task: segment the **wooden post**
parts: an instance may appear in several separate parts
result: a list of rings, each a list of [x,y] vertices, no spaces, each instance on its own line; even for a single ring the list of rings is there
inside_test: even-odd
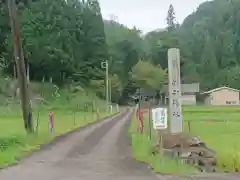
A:
[[[39,127],[39,122],[40,112],[40,108],[38,108],[38,113],[36,123],[36,133],[38,133]]]
[[[17,77],[16,66],[15,63],[13,67],[14,73],[14,80],[16,78],[17,80]]]
[[[17,68],[17,72],[20,89],[21,99],[22,110],[24,122],[24,126],[26,130],[28,133],[33,132],[33,128],[32,113],[30,102],[30,97],[27,79],[26,75],[26,71],[24,58],[22,46],[20,36],[20,27],[19,22],[17,18],[17,8],[15,0],[8,0],[8,6],[10,21],[11,26],[12,30],[14,54]]]
[[[97,108],[96,111],[97,116],[97,120],[99,120],[100,119],[99,114],[99,108]]]
[[[28,63],[27,68],[27,81],[30,82],[30,67]]]
[[[152,131],[151,133],[152,129],[151,122],[152,122],[151,115],[151,107],[149,107],[149,137],[151,141],[152,137]]]
[[[74,110],[74,116],[73,114],[74,118],[73,116],[74,120],[73,118],[74,122],[74,127],[76,124],[76,110]]]
[[[140,105],[142,105],[142,101],[143,97],[142,96],[142,91],[140,87],[139,89],[139,102],[138,109],[139,113],[138,111],[139,118],[142,118],[138,123],[141,123],[142,129],[141,130],[141,134],[143,134],[144,130],[144,122],[143,124],[144,120],[143,122],[142,112],[141,110],[142,106]]]
[[[158,134],[159,146],[159,151],[161,158],[160,160],[163,165],[164,162],[164,157],[163,159],[164,155],[163,142],[163,135],[161,130],[158,130]]]
[[[163,157],[163,135],[161,131],[159,131],[160,147],[160,153]]]
[[[44,101],[45,100],[41,99],[38,107],[38,113],[36,123],[36,132],[38,135],[39,127],[40,117],[40,113],[41,107]],[[43,93],[41,90],[41,95],[43,98]]]
[[[188,130],[189,134],[191,131],[191,125],[189,120],[188,122]]]

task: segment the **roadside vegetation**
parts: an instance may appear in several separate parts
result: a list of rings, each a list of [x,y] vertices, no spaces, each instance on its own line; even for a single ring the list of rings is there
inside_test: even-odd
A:
[[[66,89],[62,89],[55,93],[56,89],[54,85],[45,83],[32,83],[32,104],[33,106],[34,134],[26,134],[23,125],[22,115],[19,103],[19,99],[15,98],[16,99],[9,98],[2,96],[2,100],[0,108],[0,168],[17,162],[22,157],[32,151],[39,149],[41,145],[46,144],[53,140],[58,136],[101,119],[112,114],[110,112],[106,112],[105,106],[105,102],[101,100],[90,90],[87,91],[82,89],[79,90],[75,89],[73,93]],[[53,133],[50,132],[49,127],[49,112],[54,112],[54,126]],[[113,106],[113,113],[116,113],[116,106]],[[45,96],[37,96],[41,94]],[[37,89],[39,93],[36,92]]]
[[[239,141],[240,135],[239,131],[240,127],[240,107],[236,106],[215,107],[207,106],[200,106],[198,107],[184,107],[183,110],[184,130],[188,133],[189,131],[189,124],[190,126],[190,134],[200,136],[203,141],[211,148],[216,151],[217,157],[217,164],[220,169],[224,171],[240,171],[240,146]]]
[[[218,171],[227,172],[235,172],[240,170],[240,148],[239,141],[240,135],[239,131],[240,127],[240,121],[239,117],[240,113],[240,107],[222,107],[200,106],[184,106],[183,111],[184,131],[186,134],[190,133],[191,135],[198,136],[204,141],[209,148],[213,149],[216,153],[217,165]],[[132,139],[132,152],[135,159],[142,162],[146,163],[152,166],[154,172],[164,173],[168,173],[184,175],[191,173],[196,172],[196,169],[187,165],[183,165],[176,161],[166,157],[162,157],[159,153],[153,157],[152,152],[157,143],[157,139],[158,137],[155,131],[152,128],[152,138],[150,141],[149,134],[148,116],[147,113],[144,120],[145,124],[143,134],[137,132],[137,121],[135,117],[132,122],[131,126],[129,130],[129,135]]]
[[[183,164],[175,160],[163,156],[159,153],[158,153],[154,155],[152,153],[155,148],[157,144],[157,139],[158,137],[156,132],[152,129],[152,137],[150,141],[149,132],[149,127],[147,123],[144,127],[144,131],[143,134],[137,132],[137,119],[134,117],[131,124],[129,131],[129,136],[131,137],[133,157],[138,161],[145,163],[151,166],[152,170],[157,173],[166,174],[182,175],[183,176],[191,174],[197,171],[196,170],[196,169],[188,165]],[[144,119],[145,122],[149,121],[148,120],[147,115]]]
[[[54,137],[76,127],[84,125],[97,119],[91,109],[83,110],[84,104],[96,103],[98,108],[105,107],[99,99],[105,99],[105,69],[100,65],[107,60],[109,69],[109,91],[111,91],[111,101],[115,103],[128,104],[129,95],[133,96],[139,87],[161,91],[167,82],[167,73],[168,63],[167,52],[169,48],[178,47],[181,52],[181,78],[186,83],[200,83],[201,90],[212,89],[223,85],[238,89],[240,88],[240,54],[238,9],[240,8],[240,1],[235,0],[229,1],[214,0],[202,3],[196,11],[187,17],[181,25],[177,23],[177,19],[172,4],[169,8],[166,18],[167,26],[165,30],[157,30],[144,34],[137,27],[129,28],[114,20],[104,20],[102,16],[99,2],[90,0],[75,0],[71,1],[61,0],[33,0],[29,1],[23,0],[18,0],[17,4],[21,33],[21,41],[32,93],[34,126],[39,114],[39,130],[30,136],[25,135],[20,109],[17,84],[12,89],[11,85],[16,79],[16,65],[14,58],[11,29],[9,25],[9,16],[6,1],[0,1],[0,78],[10,77],[10,87],[5,86],[1,78],[0,105],[0,166],[4,166],[15,161],[27,151],[38,148],[40,144],[50,141],[53,137],[48,134],[48,111],[54,111],[55,128]],[[208,107],[184,107],[183,113],[185,124],[185,131],[188,131],[188,121],[191,121],[190,133],[201,137],[211,147],[217,151],[218,159],[218,165],[230,171],[240,168],[238,135],[239,125],[239,107],[220,107],[216,108]],[[135,124],[133,123],[130,132],[133,142],[133,149],[136,159],[151,163],[156,171],[165,171],[165,168],[171,168],[166,171],[175,171],[179,165],[162,166],[157,158],[153,158],[148,150],[153,146],[145,134],[141,136],[135,132]],[[40,103],[33,99],[44,97],[44,102]],[[98,116],[105,116],[104,112],[99,108]],[[56,87],[60,88],[59,92],[60,96],[56,94]],[[34,84],[42,85],[34,88]],[[46,81],[52,85],[45,85]],[[214,122],[220,120],[225,122]],[[82,104],[77,107],[78,103]]]

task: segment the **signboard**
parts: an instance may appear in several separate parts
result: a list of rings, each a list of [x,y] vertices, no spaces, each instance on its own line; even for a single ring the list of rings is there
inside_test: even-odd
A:
[[[168,66],[169,86],[169,106],[171,123],[170,124],[170,132],[174,134],[181,133],[182,133],[182,118],[181,99],[181,87],[180,68],[180,50],[175,48],[168,50]]]
[[[155,108],[153,109],[152,110],[152,114],[153,128],[156,130],[162,130],[167,129],[167,109],[165,108]]]

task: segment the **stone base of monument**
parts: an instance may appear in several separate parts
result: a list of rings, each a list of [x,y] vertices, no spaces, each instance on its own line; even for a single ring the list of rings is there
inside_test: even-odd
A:
[[[180,163],[185,163],[194,166],[201,172],[215,172],[217,171],[216,166],[216,156],[215,151],[207,147],[205,143],[198,137],[194,136],[196,137],[188,136],[183,134],[179,135],[174,135],[164,134],[163,137],[163,151],[164,155],[169,157],[172,159],[174,159]],[[158,149],[158,147],[155,148],[155,154]]]

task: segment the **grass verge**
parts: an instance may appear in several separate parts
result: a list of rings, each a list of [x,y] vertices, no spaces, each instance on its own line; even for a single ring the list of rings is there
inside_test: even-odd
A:
[[[0,168],[3,168],[9,165],[16,163],[22,157],[35,150],[38,150],[42,144],[46,144],[50,142],[60,135],[64,134],[77,128],[82,127],[88,124],[96,121],[110,115],[110,114],[103,111],[99,111],[98,113],[90,111],[89,112],[77,111],[75,108],[74,110],[62,108],[60,110],[60,106],[54,110],[54,132],[53,136],[49,131],[48,116],[50,109],[55,109],[44,106],[40,109],[34,109],[33,114],[35,131],[36,129],[36,120],[39,113],[39,120],[38,131],[30,135],[27,135],[23,127],[23,121],[21,116],[20,109],[15,107],[9,111],[9,108],[0,107],[0,164]]]
[[[195,107],[184,107],[183,110],[184,130],[187,134],[189,131],[189,123],[190,125],[190,134],[200,136],[203,141],[211,148],[215,150],[217,154],[217,162],[218,168],[222,170],[231,172],[236,171],[240,171],[240,145],[239,141],[240,135],[239,129],[240,129],[240,106],[227,106],[217,107],[203,106]]]
[[[153,156],[151,150],[152,152],[152,150],[156,144],[157,140],[156,141],[157,136],[155,132],[153,131],[152,135],[152,139],[151,141],[148,134],[149,130],[149,126],[146,123],[143,135],[137,132],[136,133],[137,125],[137,120],[134,118],[132,121],[129,131],[129,136],[131,137],[132,141],[132,152],[135,159],[141,162],[147,163],[148,164],[152,166],[153,171],[157,173],[168,174],[182,175],[182,176],[191,174],[192,173],[197,171],[192,167],[185,164],[181,164],[178,162],[169,158],[161,156],[160,154]],[[147,118],[145,118],[145,123],[146,121],[147,123]]]

